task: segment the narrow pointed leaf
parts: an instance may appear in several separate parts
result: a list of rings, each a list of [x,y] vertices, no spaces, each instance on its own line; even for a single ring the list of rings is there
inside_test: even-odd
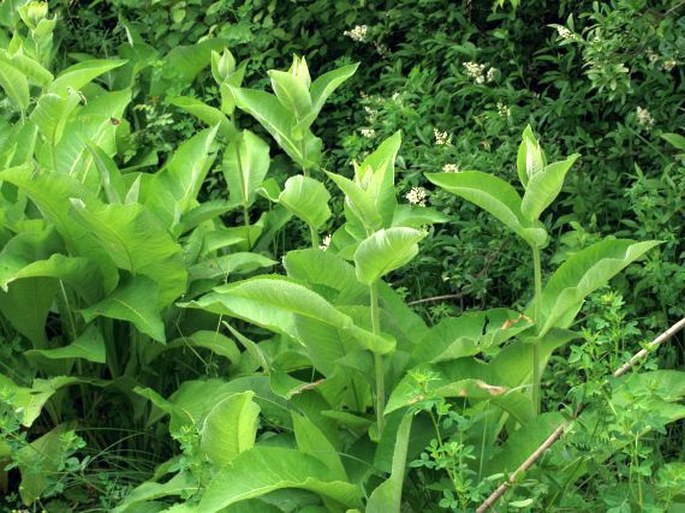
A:
[[[90,152],[94,162],[100,174],[101,184],[106,196],[108,203],[122,203],[126,193],[126,186],[124,182],[120,171],[110,156],[101,148],[90,140],[85,140],[85,145]]]
[[[348,481],[347,473],[343,466],[338,452],[326,436],[311,420],[304,416],[294,412],[292,413],[294,432],[298,448],[302,453],[311,455],[326,465],[332,479],[343,481]]]
[[[313,109],[312,100],[307,85],[300,78],[289,72],[285,72],[276,70],[269,70],[268,74],[271,80],[271,84],[276,96],[283,106],[295,116],[295,125],[306,119],[311,123],[313,120]],[[303,128],[308,128],[308,126],[303,126]]]
[[[521,211],[521,198],[517,191],[509,184],[496,176],[476,171],[465,171],[458,173],[426,173],[428,180],[444,189],[473,203],[485,210],[517,234],[532,246],[543,246],[547,239],[546,229],[539,223],[531,222],[524,217]]]
[[[370,285],[386,274],[403,266],[418,254],[418,242],[425,237],[426,233],[412,228],[398,227],[380,230],[361,242],[354,255],[357,278],[364,284]]]
[[[170,103],[184,110],[194,116],[201,121],[212,127],[219,125],[218,133],[228,141],[236,139],[240,134],[235,126],[221,110],[210,106],[201,101],[191,97],[184,96],[180,96],[169,100]]]
[[[312,82],[310,90],[312,102],[316,113],[318,114],[327,100],[337,88],[350,78],[357,70],[359,63],[347,65],[337,69],[333,70],[322,75]]]
[[[402,500],[402,492],[408,449],[413,418],[413,414],[406,414],[402,419],[397,435],[392,461],[392,469],[390,477],[375,489],[371,495],[367,504],[366,513],[400,513]]]
[[[23,73],[10,64],[0,61],[0,84],[9,98],[12,100],[21,111],[26,111],[29,105],[30,97],[28,81]]]
[[[327,172],[326,173],[336,184],[343,192],[346,196],[345,200],[346,204],[352,211],[364,224],[367,230],[376,230],[382,228],[382,218],[371,196],[353,181],[340,175]]]

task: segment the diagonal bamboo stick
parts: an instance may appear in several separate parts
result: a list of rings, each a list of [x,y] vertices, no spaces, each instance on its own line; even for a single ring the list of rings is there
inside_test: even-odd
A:
[[[533,466],[543,453],[548,449],[564,434],[570,423],[580,415],[584,409],[584,404],[580,404],[571,419],[563,421],[556,428],[549,436],[516,470],[509,478],[508,480],[503,483],[480,505],[476,511],[478,513],[484,513],[491,509],[494,505],[510,486],[514,484],[529,468]],[[616,370],[613,374],[614,377],[619,377],[625,374],[630,370],[642,359],[685,327],[685,317],[683,318],[657,337],[644,348],[630,358],[630,360]]]

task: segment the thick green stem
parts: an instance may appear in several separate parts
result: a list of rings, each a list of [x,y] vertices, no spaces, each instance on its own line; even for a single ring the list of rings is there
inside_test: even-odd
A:
[[[374,352],[374,362],[376,385],[376,403],[375,407],[376,411],[378,437],[380,438],[384,425],[384,419],[383,414],[385,407],[385,397],[384,374],[383,356]],[[378,300],[378,283],[374,282],[370,287],[370,297],[372,332],[376,335],[380,335],[380,312]]]
[[[246,230],[245,234],[248,245],[248,250],[252,248],[252,243],[250,235],[250,226],[249,209],[247,205],[244,205],[243,208],[244,221],[244,225]]]
[[[542,281],[540,251],[540,247],[533,247],[534,279],[535,284],[534,311],[534,320],[536,324],[536,331],[539,336],[541,331]],[[532,400],[535,410],[536,416],[540,411],[540,346],[540,339],[538,338],[533,345],[533,367]]]
[[[319,238],[318,232],[314,226],[313,225],[309,225],[310,235],[311,240],[312,248],[316,249],[318,248],[320,243]]]

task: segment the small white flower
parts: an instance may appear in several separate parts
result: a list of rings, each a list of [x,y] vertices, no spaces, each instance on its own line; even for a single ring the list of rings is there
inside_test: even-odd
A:
[[[435,139],[435,145],[443,145],[447,146],[451,145],[451,136],[447,131],[443,132],[434,127],[433,131]]]
[[[378,114],[378,110],[372,108],[368,106],[364,106],[364,110],[366,113],[366,118],[369,123],[373,123],[375,120]]]
[[[645,108],[637,106],[636,111],[637,119],[639,124],[644,128],[648,130],[652,128],[655,123],[655,121],[650,112]]]
[[[651,50],[650,49],[647,53],[647,56],[649,61],[652,65],[656,63],[659,59],[659,55],[653,51]]]
[[[498,71],[496,68],[491,68],[487,71],[486,80],[488,83],[493,82],[495,81],[497,77]]]
[[[459,166],[458,164],[450,163],[446,163],[442,168],[443,172],[452,173],[456,173],[460,172]]]
[[[412,187],[409,193],[406,194],[405,197],[411,205],[427,206],[426,205],[427,191],[421,187]]]
[[[348,37],[355,41],[359,42],[363,42],[366,40],[366,36],[368,31],[367,25],[356,25],[353,29],[344,31],[343,35]]]
[[[483,84],[486,80],[485,71],[486,65],[471,61],[463,64],[466,69],[467,74],[478,84]]]
[[[322,243],[319,247],[322,251],[326,251],[330,246],[332,238],[331,234],[328,234],[323,238]]]
[[[398,102],[400,97],[400,93],[399,92],[395,92],[391,97],[391,100],[395,102]]]
[[[559,36],[562,40],[566,40],[573,39],[576,35],[567,28],[559,25],[555,27]]]
[[[375,135],[375,130],[372,128],[361,128],[360,131],[361,135],[366,138],[373,138]]]
[[[677,62],[673,59],[667,59],[663,64],[662,68],[666,71],[671,71],[677,64]]]
[[[511,115],[511,111],[510,107],[501,102],[498,102],[496,106],[499,116],[507,118]]]

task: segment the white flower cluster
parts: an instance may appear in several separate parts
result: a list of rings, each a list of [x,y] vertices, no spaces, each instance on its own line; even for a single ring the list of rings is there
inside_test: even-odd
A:
[[[361,128],[360,131],[361,135],[366,138],[373,138],[375,135],[375,130],[372,128]]]
[[[411,205],[427,206],[426,205],[427,191],[421,187],[412,187],[409,193],[406,194],[405,197]]]
[[[366,40],[366,36],[368,31],[367,25],[356,25],[353,29],[344,31],[343,35],[350,38],[354,41],[360,42],[364,42]]]
[[[459,166],[458,164],[450,163],[446,163],[442,168],[443,172],[450,173],[456,173],[460,172]]]
[[[378,110],[375,109],[369,106],[364,106],[364,110],[366,114],[366,118],[369,123],[373,123],[374,122],[378,115]]]
[[[462,64],[466,70],[467,75],[473,79],[476,84],[483,84],[493,82],[497,79],[498,72],[497,68],[491,67],[488,69],[486,65],[471,61]]]
[[[650,112],[645,108],[637,106],[636,111],[637,119],[639,124],[644,128],[648,130],[652,128],[655,123],[655,121]]]
[[[501,102],[497,102],[496,109],[497,107],[498,114],[502,117],[506,118],[510,117],[511,113],[511,111],[510,107]]]
[[[330,246],[332,238],[331,234],[328,234],[323,238],[322,243],[319,247],[322,251],[326,251]]]
[[[562,40],[568,40],[575,39],[577,36],[570,30],[566,27],[559,25],[555,26],[555,27],[559,36]]]
[[[442,145],[447,146],[451,145],[451,136],[447,131],[443,132],[434,127],[433,131],[435,139],[435,145]]]
[[[663,64],[662,66],[665,71],[670,71],[678,64],[675,60],[671,58],[672,59],[667,59]]]

